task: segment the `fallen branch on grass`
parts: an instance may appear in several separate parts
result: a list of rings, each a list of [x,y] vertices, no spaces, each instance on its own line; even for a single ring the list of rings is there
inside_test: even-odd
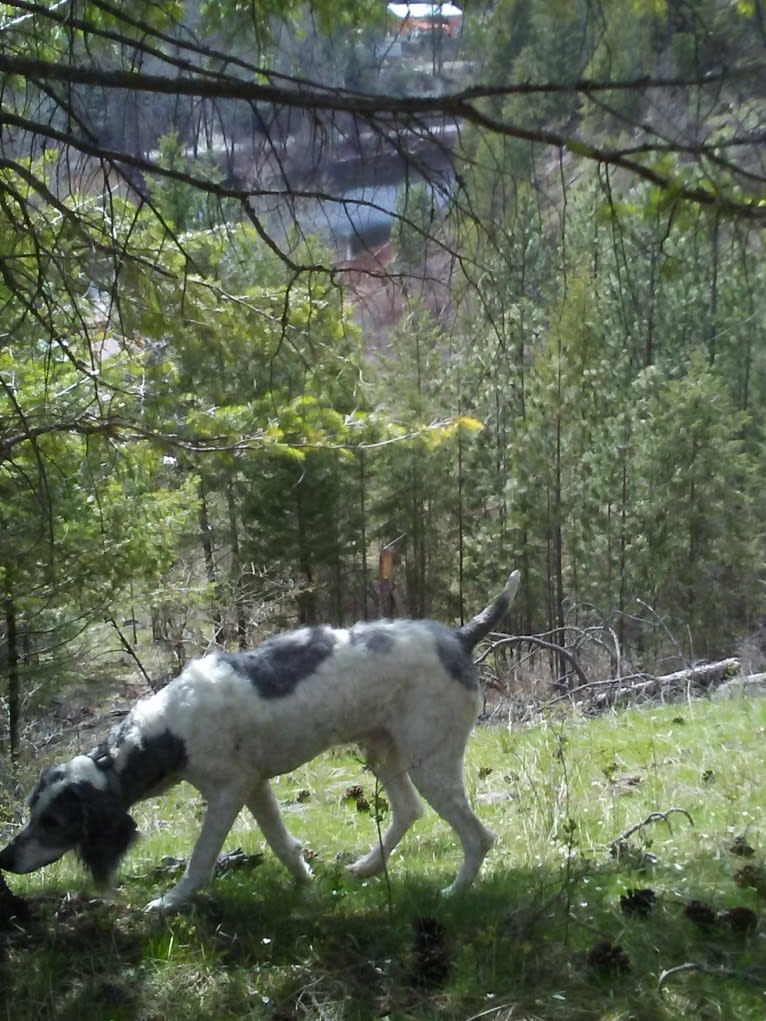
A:
[[[620,677],[584,683],[570,691],[548,700],[543,704],[546,709],[562,701],[568,700],[578,705],[586,704],[591,707],[600,708],[634,700],[639,696],[647,698],[665,697],[671,694],[692,689],[710,690],[719,686],[738,672],[740,664],[738,659],[732,657],[713,663],[695,666],[663,675],[648,675],[644,673],[636,673]]]
[[[732,657],[717,662],[695,666],[663,675],[647,676],[642,680],[631,679],[627,685],[622,678],[617,678],[612,683],[612,687],[595,695],[592,700],[593,705],[613,705],[626,698],[633,699],[638,695],[652,698],[695,689],[709,690],[739,672],[740,663],[737,658]],[[576,689],[572,694],[576,696],[580,689]]]
[[[762,970],[739,970],[723,967],[711,967],[698,962],[688,962],[662,971],[658,981],[658,991],[662,992],[667,979],[682,972],[693,971],[716,977],[733,978],[759,985],[766,983],[766,976]]]
[[[574,689],[544,702],[543,707],[548,708],[562,701],[581,701],[578,697],[585,692],[601,688],[615,689],[618,685],[620,691],[634,691],[634,681],[646,681],[646,674],[634,673],[623,677],[592,681],[579,685]]]
[[[468,1021],[480,1021],[480,1019],[487,1018],[497,1014],[501,1011],[505,1010],[509,1010],[513,1011],[515,1004],[512,1002],[507,1002],[494,1005],[478,1013],[472,1015],[465,1020]]]
[[[682,814],[688,821],[691,826],[694,827],[694,822],[690,814],[685,809],[679,808],[671,808],[664,812],[658,811],[652,813],[640,822],[630,827],[610,842],[609,847],[615,847],[627,840],[630,836],[651,824],[658,821],[664,821],[672,834],[672,828],[669,821],[669,816],[675,813]]]
[[[569,664],[571,674],[567,681],[574,679],[575,685],[538,705],[538,709],[553,707],[564,700],[588,710],[595,710],[641,700],[662,700],[701,691],[708,692],[719,687],[740,672],[740,662],[735,656],[711,663],[693,665],[667,674],[655,675],[639,672],[623,675],[620,671],[621,656],[615,639],[617,676],[604,680],[589,680],[575,652],[542,635],[493,635],[491,641],[476,660],[477,665],[485,661],[489,655],[510,647],[529,646],[554,653]],[[496,687],[508,693],[508,682]],[[564,682],[560,679],[557,686]]]

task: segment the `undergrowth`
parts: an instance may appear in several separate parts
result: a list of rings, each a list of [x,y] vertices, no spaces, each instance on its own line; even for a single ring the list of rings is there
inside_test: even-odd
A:
[[[143,905],[173,881],[178,857],[188,855],[200,823],[201,807],[193,791],[183,786],[135,812],[144,837],[124,861],[118,890],[107,900],[88,890],[76,862],[68,859],[29,877],[7,877],[13,892],[24,899],[28,916],[6,921],[0,936],[0,1018],[86,1021],[234,1019],[463,1019],[571,1021],[668,1021],[680,1018],[760,1020],[766,1015],[766,837],[764,833],[766,700],[744,700],[730,703],[696,702],[585,719],[565,714],[523,731],[479,727],[468,746],[467,779],[477,811],[499,836],[473,888],[447,901],[438,894],[457,869],[459,853],[453,834],[431,811],[411,829],[385,876],[360,883],[345,876],[344,865],[376,839],[376,810],[385,826],[386,805],[353,749],[334,750],[274,784],[289,826],[309,847],[316,879],[308,888],[296,888],[242,815],[227,841],[228,865],[184,914],[163,918],[144,914]]]

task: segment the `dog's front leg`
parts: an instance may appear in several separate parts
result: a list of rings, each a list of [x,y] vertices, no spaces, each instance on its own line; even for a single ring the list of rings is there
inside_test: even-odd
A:
[[[304,859],[301,841],[291,835],[285,826],[274,793],[267,781],[264,781],[251,792],[247,804],[268,843],[278,858],[289,870],[298,882],[304,883],[310,881],[313,875],[311,869]]]
[[[226,837],[243,805],[243,799],[233,795],[219,795],[215,798],[209,800],[203,826],[183,876],[176,886],[163,896],[152,901],[147,906],[147,911],[176,911],[202,886],[206,884],[212,876],[219,853]]]

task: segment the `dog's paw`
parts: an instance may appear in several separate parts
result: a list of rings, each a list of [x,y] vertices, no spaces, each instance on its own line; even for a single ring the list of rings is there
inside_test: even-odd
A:
[[[303,885],[307,884],[313,881],[314,877],[313,869],[301,858],[300,861],[293,870],[294,877],[297,883]]]
[[[144,909],[145,913],[150,914],[167,914],[177,912],[181,907],[183,902],[179,902],[169,895],[165,895],[149,902]]]
[[[346,872],[356,879],[361,879],[371,877],[376,875],[383,871],[385,864],[379,850],[376,848],[366,855],[354,862],[346,866]]]

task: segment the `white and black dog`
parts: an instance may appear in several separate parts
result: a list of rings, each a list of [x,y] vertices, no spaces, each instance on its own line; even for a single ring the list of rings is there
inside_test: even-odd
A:
[[[471,650],[499,623],[518,587],[519,573],[513,571],[503,591],[478,615],[457,630],[433,621],[396,620],[357,624],[349,629],[309,627],[269,639],[253,651],[233,654],[216,652],[195,661],[161,691],[137,703],[127,717],[91,752],[46,770],[30,798],[31,822],[0,854],[0,869],[25,874],[58,860],[67,851],[75,848],[97,882],[107,882],[136,836],[136,826],[127,809],[185,779],[199,790],[207,803],[205,819],[185,873],[174,888],[149,904],[149,909],[176,910],[209,879],[226,836],[244,805],[251,811],[273,851],[299,882],[312,878],[299,841],[286,829],[268,779],[291,771],[334,744],[359,743],[388,794],[392,820],[380,843],[348,868],[359,878],[379,873],[402,836],[423,811],[418,791],[453,828],[462,842],[463,860],[449,893],[472,882],[494,838],[471,810],[463,784],[463,760],[466,743],[482,703]]]

